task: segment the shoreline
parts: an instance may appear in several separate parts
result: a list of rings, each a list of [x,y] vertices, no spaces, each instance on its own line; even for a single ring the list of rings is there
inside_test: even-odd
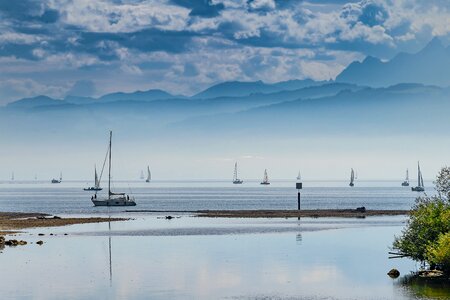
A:
[[[129,220],[129,218],[125,218],[93,217],[60,217],[42,213],[29,213],[7,212],[0,212],[0,235],[12,234],[17,232],[19,230],[31,228],[48,227],[56,227],[79,224],[96,223],[115,221],[122,221]]]
[[[309,217],[313,218],[330,217],[353,218],[362,218],[370,216],[391,216],[408,215],[410,210],[368,210],[362,211],[355,209],[317,209],[315,210],[238,210],[208,210],[186,211],[178,211],[170,210],[172,211],[152,210],[126,210],[126,212],[133,213],[163,213],[167,214],[172,213],[191,213],[198,217],[215,218],[290,218]]]

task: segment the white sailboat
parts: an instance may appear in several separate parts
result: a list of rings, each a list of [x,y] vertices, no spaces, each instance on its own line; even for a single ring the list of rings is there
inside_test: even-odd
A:
[[[150,182],[151,180],[151,174],[149,166],[147,166],[147,175],[146,182]]]
[[[420,169],[420,165],[418,161],[418,185],[415,187],[411,187],[411,190],[414,191],[421,192],[425,190],[424,188],[423,177]]]
[[[53,184],[57,183],[61,183],[62,181],[62,172],[60,172],[60,175],[59,180],[54,178],[51,180],[51,183],[55,183]]]
[[[11,181],[14,181],[15,180],[14,173],[15,172],[12,172],[11,177]]]
[[[96,167],[95,165],[94,168],[94,187],[84,188],[85,191],[100,191],[103,189],[100,186],[100,181],[97,174]]]
[[[233,184],[242,184],[243,182],[244,181],[238,178],[237,162],[235,162],[235,165],[233,179]]]
[[[409,172],[407,168],[406,171],[406,176],[404,181],[403,181],[401,185],[404,186],[409,186]]]
[[[112,131],[110,131],[110,137],[108,155],[109,155],[108,172],[108,196],[102,199],[98,199],[96,194],[90,198],[95,206],[135,206],[136,204],[134,197],[130,197],[129,195],[125,195],[125,193],[113,193],[111,190],[111,162],[112,154],[111,156],[112,144]]]
[[[301,181],[301,174],[299,170],[297,177],[296,176],[297,181]]]
[[[259,184],[264,185],[270,185],[269,178],[268,179],[267,169],[265,169],[264,174],[263,181]]]
[[[351,169],[351,173],[349,186],[352,187],[354,186],[355,177],[355,173],[352,167]]]

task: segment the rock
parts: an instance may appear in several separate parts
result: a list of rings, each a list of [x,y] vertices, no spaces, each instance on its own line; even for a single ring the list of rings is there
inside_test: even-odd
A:
[[[18,243],[18,245],[25,245],[28,243],[26,241],[20,240]]]
[[[363,206],[364,207],[360,207],[356,208],[357,213],[358,212],[362,212],[362,213],[366,212],[366,208]]]
[[[0,244],[4,244],[5,242],[5,237],[4,236],[0,236]]]
[[[173,217],[169,215],[170,216],[166,216],[165,219],[170,220],[174,218],[175,217]]]
[[[44,241],[40,240],[36,242],[36,244],[41,245],[44,243],[42,242]]]
[[[44,236],[44,234],[43,233],[39,233],[38,236]]]
[[[58,216],[54,216],[53,219],[60,219],[62,218]]]
[[[400,276],[400,272],[397,269],[393,268],[395,269],[391,269],[387,274],[389,277],[393,278],[397,278]]]
[[[427,270],[425,271],[419,271],[419,273],[418,273],[420,277],[429,278],[441,277],[445,274],[444,273],[443,271],[435,270]]]
[[[53,233],[50,233],[50,236],[53,236]]]
[[[66,236],[69,234],[65,233],[63,234]]]
[[[14,239],[10,240],[6,240],[5,242],[5,245],[10,246],[26,245],[27,243],[26,241],[20,240],[21,241]]]

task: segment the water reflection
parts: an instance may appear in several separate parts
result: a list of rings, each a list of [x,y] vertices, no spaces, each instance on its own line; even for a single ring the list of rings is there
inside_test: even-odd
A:
[[[403,276],[395,283],[398,288],[404,290],[405,294],[409,295],[413,298],[426,299],[450,299],[450,278],[424,278],[415,276],[412,274]]]

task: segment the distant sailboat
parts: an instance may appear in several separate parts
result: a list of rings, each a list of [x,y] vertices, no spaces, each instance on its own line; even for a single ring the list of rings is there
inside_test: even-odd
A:
[[[144,174],[143,170],[141,170],[140,177],[141,181],[142,180],[146,177],[144,177]]]
[[[62,171],[60,174],[59,180],[54,178],[52,179],[51,183],[55,183],[53,184],[57,183],[61,183],[62,179]]]
[[[265,169],[264,174],[263,181],[259,184],[264,185],[270,185],[269,179],[268,178],[267,169]]]
[[[350,181],[349,186],[352,187],[354,186],[355,177],[355,173],[352,167],[351,172]]]
[[[111,190],[111,161],[112,157],[111,153],[112,147],[112,131],[110,131],[110,137],[108,153],[109,157],[108,170],[108,197],[101,199],[97,199],[97,194],[91,197],[91,201],[93,202],[95,206],[135,206],[136,204],[134,197],[129,196],[124,193],[113,193]]]
[[[148,165],[147,170],[147,175],[146,182],[150,182],[151,180],[151,173]]]
[[[297,177],[296,176],[297,181],[301,181],[301,174],[299,170]]]
[[[411,190],[414,191],[421,192],[425,190],[424,187],[423,179],[422,174],[420,168],[419,161],[418,164],[418,185],[416,187],[412,187]]]
[[[403,186],[407,186],[405,187],[409,186],[409,172],[407,168],[406,171],[406,175],[405,179],[402,183],[401,185]]]
[[[14,181],[15,180],[14,176],[14,172],[12,172],[11,177],[11,181]]]
[[[103,189],[100,186],[100,181],[97,174],[96,167],[95,165],[94,170],[94,187],[84,188],[85,191],[100,191]]]
[[[242,184],[243,182],[244,181],[238,178],[237,162],[235,162],[235,165],[233,179],[233,184]]]

